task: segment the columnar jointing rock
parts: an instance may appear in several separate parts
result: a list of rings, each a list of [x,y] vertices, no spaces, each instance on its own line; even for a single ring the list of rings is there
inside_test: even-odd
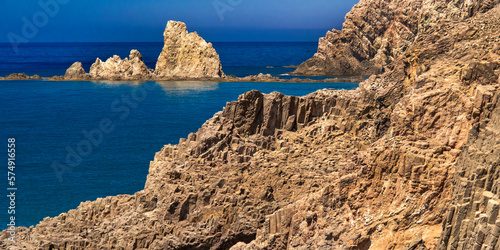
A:
[[[445,218],[440,246],[441,249],[486,249],[491,250],[500,248],[500,219],[499,214],[500,200],[500,93],[497,86],[482,86],[477,90],[476,101],[474,107],[476,113],[474,123],[469,135],[468,144],[457,163],[457,174],[455,182],[452,206],[450,206]]]
[[[470,17],[477,13],[486,12],[497,4],[499,0],[461,0],[441,1],[407,0],[390,1],[386,0],[361,0],[345,17],[345,22],[341,31],[336,30],[328,31],[325,37],[320,39],[317,53],[310,59],[300,65],[294,73],[301,75],[369,75],[383,73],[397,56],[407,51],[417,35],[426,32],[426,25],[435,23],[439,21],[444,21],[448,18],[456,16],[461,18]],[[446,8],[448,13],[443,15],[436,6]]]
[[[155,73],[158,77],[202,78],[217,78],[225,76],[223,72],[219,57],[211,43],[208,43],[195,32],[188,34],[186,24],[181,22],[169,21],[164,32],[164,46],[157,63]]]
[[[313,75],[369,75],[382,73],[391,62],[400,54],[406,50],[413,41],[418,31],[418,14],[423,1],[407,0],[398,1],[376,0],[361,0],[347,15],[341,31],[333,30],[328,32],[325,37],[319,40],[318,52],[310,59],[299,66],[295,72],[296,74]]]

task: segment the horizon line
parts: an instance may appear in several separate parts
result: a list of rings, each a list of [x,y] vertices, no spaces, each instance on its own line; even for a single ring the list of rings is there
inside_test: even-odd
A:
[[[25,44],[38,44],[59,43],[165,43],[162,41],[130,41],[132,42],[124,41],[69,41],[71,42],[65,41],[51,41],[49,42],[30,42]],[[318,41],[207,41],[207,43],[318,43]],[[12,44],[9,42],[0,42],[0,44]]]

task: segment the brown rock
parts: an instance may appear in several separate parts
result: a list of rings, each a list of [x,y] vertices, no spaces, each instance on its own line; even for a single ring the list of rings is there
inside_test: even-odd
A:
[[[361,0],[347,15],[341,31],[336,30],[328,31],[325,37],[320,38],[317,53],[310,59],[300,65],[294,73],[300,75],[362,75],[366,76],[383,73],[388,70],[388,66],[400,55],[406,52],[418,35],[424,35],[432,27],[444,19],[459,19],[492,9],[498,2],[497,0],[479,1],[467,1],[459,0],[430,2],[426,1],[400,0],[396,1],[376,0]]]
[[[0,234],[0,248],[55,249],[231,249],[365,249],[498,249],[500,232],[499,208],[500,104],[500,81],[493,81],[500,73],[489,55],[495,47],[486,39],[500,39],[500,6],[469,16],[468,1],[432,1],[423,6],[418,21],[424,31],[403,52],[395,54],[385,73],[371,77],[354,90],[320,90],[303,97],[286,96],[279,93],[263,94],[257,91],[247,92],[209,119],[195,134],[180,140],[178,145],[167,145],[157,152],[151,164],[144,190],[132,195],[115,196],[83,203],[77,208],[54,218],[47,218],[34,228],[18,228],[16,244],[9,243],[7,230]],[[385,5],[372,5],[374,12],[383,11]],[[470,29],[477,30],[473,35],[463,36]],[[390,1],[405,7],[406,1]]]
[[[24,73],[14,73],[2,78],[1,76],[0,80],[38,80],[43,78],[38,75],[29,76]]]

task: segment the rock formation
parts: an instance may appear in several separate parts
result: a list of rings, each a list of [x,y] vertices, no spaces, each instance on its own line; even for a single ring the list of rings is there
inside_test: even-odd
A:
[[[4,77],[0,77],[0,80],[38,80],[43,78],[38,75],[29,76],[24,73],[14,73]]]
[[[136,50],[131,50],[129,58],[122,59],[116,55],[108,59],[103,63],[98,57],[95,63],[91,66],[89,74],[92,79],[115,80],[146,80],[151,78],[152,72],[145,64],[143,61],[142,55]]]
[[[417,36],[426,34],[428,24],[434,24],[442,18],[454,18],[458,20],[491,9],[497,4],[499,0],[463,0],[441,1],[436,2],[421,0],[400,0],[396,1],[378,0],[362,0],[347,14],[341,31],[334,30],[327,32],[326,36],[320,39],[317,53],[310,59],[300,65],[294,73],[301,75],[363,75],[367,76],[384,72],[391,63],[401,54],[408,50]],[[446,14],[441,13],[436,6],[447,8]]]
[[[339,77],[333,78],[328,78],[321,80],[315,80],[308,78],[295,78],[285,79],[278,77],[273,77],[272,75],[261,73],[257,75],[253,75],[242,77],[237,77],[232,75],[226,76],[223,80],[226,82],[302,82],[306,83],[319,82],[335,82],[333,83],[346,82],[357,83],[367,80],[361,76],[346,77],[338,78]]]
[[[122,59],[116,55],[108,59],[104,62],[98,57],[90,69],[87,75],[79,62],[74,63],[66,72],[65,76],[61,77],[54,77],[50,80],[166,80],[219,79],[226,76],[223,72],[219,57],[211,43],[208,43],[195,32],[188,34],[186,25],[181,22],[169,21],[164,32],[164,40],[165,44],[156,64],[156,71],[147,68],[139,51],[135,50],[131,50],[129,58]]]
[[[448,209],[443,226],[443,230],[440,245],[440,249],[499,249],[500,226],[499,209],[500,205],[499,188],[499,173],[498,165],[500,161],[500,92],[497,86],[486,85],[477,87],[473,111],[474,123],[470,131],[467,145],[457,163],[452,204]]]
[[[63,78],[65,80],[73,80],[86,79],[90,79],[90,75],[86,74],[85,70],[83,69],[82,64],[81,62],[75,62],[75,63],[71,65],[71,67],[67,69],[65,74]]]
[[[372,0],[362,0],[345,16],[345,22],[341,31],[333,30],[327,32],[326,36],[320,39],[317,53],[310,59],[300,65],[295,72],[296,74],[313,75],[369,75],[382,73],[387,66],[400,54],[406,50],[413,41],[418,31],[418,15],[423,1],[404,0],[400,1]]]
[[[189,34],[185,23],[173,21],[169,21],[164,32],[164,46],[157,62],[155,73],[158,77],[167,78],[175,77],[184,78],[217,78],[225,76],[223,72],[219,57],[211,43],[208,43],[195,32]]]
[[[5,230],[0,237],[0,248],[57,249],[387,249],[500,249],[498,178],[500,115],[499,101],[500,95],[500,4],[490,7],[489,1],[457,1],[424,1],[417,14],[419,26],[427,32],[420,33],[408,47],[395,54],[385,73],[371,77],[354,90],[321,90],[303,97],[285,96],[279,93],[263,94],[257,91],[246,92],[204,124],[198,131],[179,141],[179,145],[166,145],[152,160],[144,190],[132,195],[109,197],[83,203],[77,208],[54,218],[47,218],[35,227],[18,229],[16,244],[12,246]],[[374,6],[374,12],[385,10]]]

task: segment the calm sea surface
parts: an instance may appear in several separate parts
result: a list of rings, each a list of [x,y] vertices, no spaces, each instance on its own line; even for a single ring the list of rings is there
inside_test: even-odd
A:
[[[46,216],[54,216],[77,207],[81,202],[111,195],[132,194],[143,189],[151,160],[164,144],[177,144],[180,138],[197,131],[201,125],[224,107],[227,102],[236,100],[240,94],[253,89],[266,93],[278,91],[288,95],[302,96],[322,88],[351,89],[358,86],[353,83],[249,83],[163,82],[138,83],[132,82],[54,82],[38,80],[34,81],[0,81],[0,138],[4,153],[0,173],[5,179],[0,181],[0,229],[7,228],[8,219],[7,144],[8,138],[16,138],[16,222],[18,226],[35,225]],[[0,77],[17,71],[44,76],[63,75],[66,69],[75,61],[82,61],[87,71],[96,57],[105,58],[117,54],[125,58],[131,49],[139,49],[149,67],[153,68],[162,46],[161,43],[90,43],[86,44],[27,44],[16,54],[8,44],[0,44]],[[214,43],[215,47],[220,55],[225,73],[240,76],[260,73],[283,74],[293,70],[282,66],[298,64],[312,56],[316,50],[316,43]],[[71,163],[70,169],[53,168],[54,161],[65,165]],[[84,150],[86,157],[75,158],[72,151]],[[104,134],[101,127],[103,121],[112,128]]]
[[[164,43],[41,43],[21,45],[17,54],[9,43],[0,44],[0,77],[13,73],[25,73],[29,75],[37,74],[44,77],[59,75],[64,75],[66,69],[76,61],[81,61],[87,73],[97,57],[104,60],[116,54],[123,58],[128,57],[131,49],[137,49],[142,53],[146,65],[153,70]],[[220,42],[212,44],[220,56],[224,72],[228,75],[242,76],[253,75],[260,73],[266,73],[277,75],[288,73],[294,70],[282,66],[298,65],[314,55],[317,50],[317,42],[276,43],[270,42],[260,43],[240,43]]]

